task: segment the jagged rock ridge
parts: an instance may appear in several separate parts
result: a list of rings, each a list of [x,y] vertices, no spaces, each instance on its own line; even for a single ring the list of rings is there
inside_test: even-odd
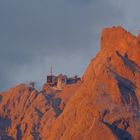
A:
[[[97,56],[92,60],[85,73],[83,77],[83,82],[79,89],[69,102],[64,111],[61,115],[55,122],[50,132],[46,137],[51,140],[57,140],[55,139],[64,140],[103,140],[140,140],[140,111],[139,107],[140,97],[140,44],[138,38],[133,35],[125,30],[121,27],[113,27],[111,28],[107,28],[102,31],[101,42],[101,49]]]
[[[51,89],[51,88],[46,91],[47,92],[41,91],[39,92],[35,89],[27,85],[23,84],[17,85],[19,86],[14,87],[7,91],[1,94],[0,95],[0,138],[3,140],[9,140],[7,139],[16,140],[38,140],[43,139],[43,135],[48,131],[55,120],[62,112],[65,106],[65,105],[74,92],[78,87],[80,83],[77,83],[73,85],[68,85],[64,87],[63,91],[59,91]]]
[[[126,31],[121,27],[113,27],[111,28],[107,28],[102,31],[101,40],[101,49],[97,55],[92,60],[84,74],[81,83],[77,85],[73,85],[72,87],[67,87],[60,93],[52,91],[52,94],[49,94],[41,92],[39,93],[35,90],[30,91],[25,85],[21,85],[5,93],[0,95],[0,122],[3,122],[0,128],[1,136],[6,139],[20,139],[24,140],[28,139],[57,140],[125,140],[139,140],[140,138],[140,99],[140,43],[139,38]]]

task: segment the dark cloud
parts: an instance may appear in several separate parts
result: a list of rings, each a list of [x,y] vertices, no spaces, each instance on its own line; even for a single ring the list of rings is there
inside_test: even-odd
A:
[[[0,61],[1,66],[0,73],[0,90],[5,89],[13,85],[23,81],[34,80],[36,81],[41,79],[45,80],[46,75],[49,71],[51,65],[53,65],[55,74],[61,72],[70,75],[77,74],[81,75],[84,71],[89,61],[96,53],[99,49],[100,31],[104,26],[120,25],[124,26],[132,31],[136,30],[134,22],[139,21],[139,16],[136,12],[134,8],[131,4],[127,3],[135,12],[130,13],[127,7],[123,8],[122,3],[124,4],[124,2],[112,0],[53,0],[19,0],[14,0],[12,1],[6,0],[0,2]],[[129,17],[134,20],[130,22]],[[138,1],[134,4],[137,5]]]

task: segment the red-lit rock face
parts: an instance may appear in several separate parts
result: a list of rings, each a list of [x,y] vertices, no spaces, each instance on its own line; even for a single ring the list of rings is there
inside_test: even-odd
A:
[[[80,88],[72,98],[69,103],[66,107],[64,111],[54,124],[48,136],[50,140],[62,139],[60,140],[97,140],[122,140],[126,139],[129,140],[133,139],[138,140],[140,139],[140,115],[139,111],[140,93],[140,45],[136,37],[131,34],[120,27],[114,27],[102,30],[101,43],[101,49],[97,56],[92,60],[85,73],[83,77],[83,83]]]
[[[107,28],[102,31],[101,40],[101,50],[91,62],[89,65],[82,78],[82,83],[78,83],[70,86],[66,86],[62,92],[58,93],[49,89],[50,95],[43,92],[38,93],[36,90],[29,91],[29,88],[24,85],[20,85],[10,90],[4,94],[1,94],[0,99],[0,122],[2,123],[2,127],[0,127],[2,137],[11,137],[15,139],[29,140],[32,139],[38,140],[39,138],[43,140],[140,140],[140,111],[139,107],[140,97],[140,46],[139,39],[123,29],[122,27],[113,27],[111,28]]]
[[[43,135],[47,133],[50,128],[55,120],[61,113],[65,107],[65,106],[70,98],[78,88],[80,84],[81,83],[77,83],[73,85],[68,85],[64,87],[63,91],[59,91],[49,89],[44,92],[39,92],[34,89],[29,88],[29,87],[24,84],[21,84],[17,86],[12,88],[8,91],[4,93],[0,94],[0,137],[3,139],[28,140],[34,140],[43,139]]]

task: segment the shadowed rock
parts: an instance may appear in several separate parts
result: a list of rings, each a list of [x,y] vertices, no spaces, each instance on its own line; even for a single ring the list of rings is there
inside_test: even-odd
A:
[[[0,116],[0,138],[3,140],[14,140],[14,138],[10,136],[7,135],[7,130],[10,126],[11,124],[11,120],[7,117],[4,118]]]
[[[56,116],[59,116],[62,112],[62,111],[59,106],[60,106],[61,102],[61,99],[59,98],[55,99],[53,99],[52,102],[52,106],[56,114]]]
[[[60,115],[62,112],[61,108],[60,110],[61,98],[54,98],[56,97],[52,94],[46,94],[45,96],[48,101],[51,106],[52,104],[52,107],[54,110],[56,114],[56,117]]]
[[[0,104],[2,101],[2,95],[0,95]]]
[[[103,124],[109,128],[117,139],[118,140],[133,140],[132,136],[131,135],[126,129],[129,127],[129,124],[127,124],[127,121],[126,123],[124,119],[124,121],[120,119],[120,120],[115,121],[111,124],[106,121],[102,121]],[[128,125],[128,126],[123,126],[126,128],[122,129],[117,126],[121,123],[125,124],[123,125]]]
[[[43,114],[39,109],[35,108],[35,111],[39,114],[37,115],[41,118],[43,115]]]
[[[138,99],[136,95],[136,90],[135,92],[136,88],[135,85],[130,81],[129,80],[124,78],[117,74],[115,74],[115,77],[118,82],[118,86],[120,91],[122,103],[126,106],[129,105],[133,107],[133,109],[137,109],[139,108],[139,104]]]
[[[17,125],[16,130],[17,128],[17,140],[21,140],[22,136],[22,132],[20,126],[21,125]]]
[[[118,52],[120,51],[116,51],[116,53],[121,59],[124,63],[126,67],[127,66],[133,73],[138,72],[140,73],[140,69],[137,65],[136,63],[129,59],[127,54],[126,52],[124,56],[123,56]]]

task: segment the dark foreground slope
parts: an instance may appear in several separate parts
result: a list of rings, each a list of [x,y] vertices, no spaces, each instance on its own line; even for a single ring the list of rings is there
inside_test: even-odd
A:
[[[67,105],[64,111],[61,115],[55,122],[49,134],[44,137],[44,140],[48,138],[50,140],[140,140],[140,111],[139,107],[140,101],[140,43],[138,39],[130,33],[126,31],[120,27],[112,27],[112,28],[103,29],[101,39],[101,49],[97,56],[92,60],[83,77],[83,83],[79,89]]]

